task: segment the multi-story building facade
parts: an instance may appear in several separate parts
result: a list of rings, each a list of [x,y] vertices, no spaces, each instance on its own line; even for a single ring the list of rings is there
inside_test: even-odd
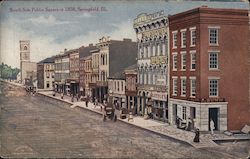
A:
[[[201,7],[171,16],[169,18],[170,48],[170,96],[169,115],[170,123],[175,124],[177,116],[185,121],[189,117],[194,119],[195,128],[196,127],[203,131],[209,131],[209,121],[213,119],[215,126],[215,130],[223,131],[226,130],[240,130],[246,124],[250,124],[249,82],[248,65],[248,40],[249,36],[248,31],[248,15],[247,10],[227,9],[214,9],[205,7]]]
[[[166,17],[162,11],[151,14],[147,14],[143,13],[137,16],[137,17],[134,21],[134,28],[137,36],[138,48],[138,55],[137,59],[138,69],[138,104],[138,115],[145,115],[148,100],[151,99],[153,108],[153,118],[166,121],[168,118],[168,94],[167,79],[168,65],[167,61],[168,55],[168,22],[167,15]]]
[[[108,77],[108,84],[109,92],[108,92],[110,97],[112,97],[112,101],[110,102],[114,103],[117,102],[119,107],[118,109],[120,108],[124,108],[126,107],[125,98],[126,100],[125,91],[125,76],[123,72],[117,72],[117,73],[112,76],[113,77]]]
[[[137,80],[137,64],[135,64],[128,67],[124,70],[125,78],[125,82],[126,86],[125,88],[126,104],[126,108],[134,114],[137,114],[137,84],[136,86]]]
[[[37,63],[37,87],[38,89],[53,90],[54,88],[54,78],[55,74],[54,69],[55,64],[54,63],[54,57],[49,57]]]
[[[87,96],[87,94],[85,92],[86,82],[85,77],[86,79],[85,72],[85,63],[84,65],[86,57],[90,56],[93,53],[90,51],[98,49],[97,48],[97,47],[92,44],[89,44],[89,46],[83,46],[79,48],[79,53],[80,69],[79,67],[80,71],[80,92],[81,96]],[[92,97],[91,95],[88,97]]]
[[[85,95],[91,97],[92,95],[92,91],[89,86],[89,83],[93,83],[92,80],[92,55],[88,55],[90,56],[87,56],[82,59],[83,61],[83,82],[85,90]]]
[[[69,77],[70,73],[69,68],[69,52],[65,49],[63,54],[62,54],[55,56],[55,87],[56,91],[61,93],[61,92],[65,94],[70,94],[70,84],[66,81]]]
[[[108,85],[107,78],[109,77],[113,77],[117,72],[121,72],[122,71],[127,67],[135,63],[136,61],[136,54],[137,50],[135,41],[133,43],[131,39],[123,39],[123,41],[115,40],[110,40],[109,37],[102,37],[97,45],[97,47],[99,50],[99,79],[97,82],[97,93],[98,91],[97,97],[100,102],[103,102],[104,98],[106,100],[108,92]]]
[[[96,83],[99,79],[99,49],[94,49],[96,50],[92,50],[90,51],[92,56],[92,74],[91,78],[92,78],[91,82],[89,83],[89,87],[92,93],[91,96],[93,101],[94,101],[94,97],[97,97],[98,96],[98,92]]]
[[[72,49],[74,50],[70,50],[69,55],[69,70],[70,74],[68,79],[67,80],[68,83],[70,83],[70,91],[73,96],[77,96],[78,95],[80,91],[79,84],[79,49]]]

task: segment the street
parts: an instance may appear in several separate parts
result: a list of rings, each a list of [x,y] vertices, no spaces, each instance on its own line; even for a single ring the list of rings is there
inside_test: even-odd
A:
[[[40,158],[87,158],[142,158],[244,158],[248,155],[249,145],[249,141],[229,143],[224,143],[218,148],[210,148],[196,149],[191,146],[166,137],[160,136],[124,123],[120,121],[114,122],[110,121],[102,122],[102,116],[92,112],[79,108],[71,108],[68,104],[45,97],[37,95],[35,96],[27,95],[23,88],[0,83],[0,95],[1,117],[1,157],[20,158],[29,158],[33,157]]]

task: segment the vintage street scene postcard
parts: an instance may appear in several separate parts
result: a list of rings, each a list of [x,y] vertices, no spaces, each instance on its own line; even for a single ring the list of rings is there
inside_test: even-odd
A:
[[[145,158],[152,159],[156,158],[239,159],[250,159],[250,13],[248,0],[77,0],[40,1],[30,0],[19,1],[4,0],[0,2],[0,158],[133,158],[138,159]]]

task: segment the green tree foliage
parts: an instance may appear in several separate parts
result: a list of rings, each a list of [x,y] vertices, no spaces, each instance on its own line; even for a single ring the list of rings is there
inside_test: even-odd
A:
[[[5,79],[12,79],[12,80],[16,79],[17,75],[20,71],[20,69],[16,68],[11,68],[13,67],[6,65],[8,64],[1,63],[0,68],[0,78]]]

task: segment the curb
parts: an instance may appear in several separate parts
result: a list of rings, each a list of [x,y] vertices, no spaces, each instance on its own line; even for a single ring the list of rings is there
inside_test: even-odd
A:
[[[150,129],[144,128],[146,127],[141,127],[141,126],[129,123],[119,118],[117,118],[117,121],[121,122],[134,127],[138,128],[142,130],[145,130],[149,132],[153,133],[162,137],[167,138],[172,140],[177,141],[184,144],[189,145],[193,147],[194,147],[193,145],[186,141],[185,141],[172,137],[173,136],[169,136],[160,132],[155,131]],[[59,100],[59,101],[67,103],[71,105],[74,105],[74,103],[68,101],[62,100],[59,99],[52,96],[43,94],[39,92],[37,94],[47,97],[48,97],[55,100]],[[77,104],[75,108],[78,108],[86,110],[90,112],[91,112],[95,113],[99,115],[104,115],[100,112],[89,109],[86,108],[78,105]]]

